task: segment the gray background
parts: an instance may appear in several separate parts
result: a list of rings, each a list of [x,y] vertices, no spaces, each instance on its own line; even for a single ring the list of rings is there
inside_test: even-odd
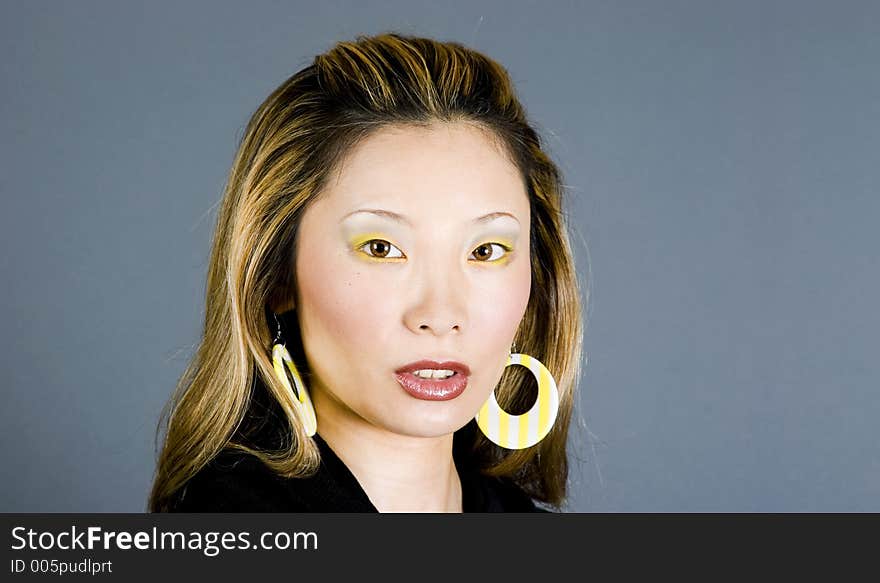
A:
[[[142,511],[152,479],[156,420],[199,336],[210,238],[224,181],[248,116],[274,87],[336,41],[391,30],[464,42],[496,58],[509,69],[528,110],[566,176],[581,276],[591,284],[586,353],[578,413],[584,425],[572,433],[571,511],[880,511],[880,368],[877,357],[880,100],[880,6],[870,2],[379,2],[13,2],[0,8],[0,131],[2,379],[0,512]]]

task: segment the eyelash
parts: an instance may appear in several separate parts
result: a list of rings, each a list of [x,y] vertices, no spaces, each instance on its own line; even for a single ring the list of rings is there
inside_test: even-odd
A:
[[[493,260],[477,261],[481,263],[496,263],[501,261],[507,257],[513,250],[510,246],[496,242],[487,242],[478,246],[477,249],[484,246],[497,246],[502,248],[507,253],[499,258]],[[374,242],[381,242],[395,248],[397,247],[386,240],[382,239],[370,239],[358,247],[358,251]],[[364,252],[370,257],[376,259],[401,259],[405,257],[380,257]],[[490,256],[494,255],[494,251]]]

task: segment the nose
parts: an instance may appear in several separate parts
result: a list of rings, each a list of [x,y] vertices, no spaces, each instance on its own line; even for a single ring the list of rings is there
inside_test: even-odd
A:
[[[414,271],[412,279],[407,286],[413,292],[411,296],[412,300],[404,315],[405,325],[416,334],[431,334],[441,337],[451,334],[460,334],[466,327],[467,305],[469,290],[468,284],[460,267],[444,268],[436,264],[422,266]]]

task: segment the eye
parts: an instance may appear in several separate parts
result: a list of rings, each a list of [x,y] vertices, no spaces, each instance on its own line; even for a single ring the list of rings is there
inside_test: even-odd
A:
[[[480,262],[485,262],[490,263],[498,261],[504,257],[508,253],[512,250],[510,247],[499,243],[485,243],[476,248],[473,253]],[[495,253],[492,249],[494,247],[499,248],[504,254]]]
[[[372,257],[379,258],[403,258],[403,256],[399,249],[387,241],[379,239],[373,239],[363,244],[359,249],[368,249],[367,254]],[[391,249],[396,249],[399,255],[389,255]]]

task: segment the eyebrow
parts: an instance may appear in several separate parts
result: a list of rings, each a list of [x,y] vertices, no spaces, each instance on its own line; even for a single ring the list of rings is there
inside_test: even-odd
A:
[[[344,216],[343,220],[354,214],[361,213],[367,213],[372,214],[412,226],[414,225],[408,218],[403,215],[390,211],[382,209],[360,209],[351,212]],[[512,213],[501,211],[495,211],[473,219],[472,223],[484,223],[506,216],[512,218],[518,222],[518,219]]]

